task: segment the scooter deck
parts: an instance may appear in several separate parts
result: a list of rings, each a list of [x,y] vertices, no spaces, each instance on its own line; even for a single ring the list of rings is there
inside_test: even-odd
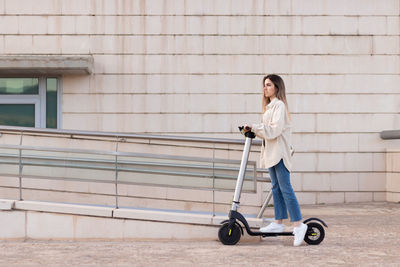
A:
[[[293,236],[293,232],[268,232],[254,231],[256,232],[251,231],[251,233],[247,231],[249,235],[256,236],[268,237],[275,236]]]
[[[288,232],[272,233],[256,232],[256,234],[258,234],[262,236],[263,237],[279,236],[293,236],[293,232]]]

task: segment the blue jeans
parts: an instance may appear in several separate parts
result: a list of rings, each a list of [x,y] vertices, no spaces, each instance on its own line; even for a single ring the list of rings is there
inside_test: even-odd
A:
[[[299,205],[290,182],[290,173],[285,167],[282,158],[279,163],[273,167],[269,168],[269,172],[271,180],[274,204],[275,220],[280,220],[288,218],[288,211],[289,211],[291,222],[301,221],[302,217]]]

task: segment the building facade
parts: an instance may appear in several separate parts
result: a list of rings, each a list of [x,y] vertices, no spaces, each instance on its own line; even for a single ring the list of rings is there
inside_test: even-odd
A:
[[[170,0],[0,0],[0,124],[10,125],[81,130],[223,137],[239,138],[236,127],[246,122],[259,122],[261,114],[262,77],[268,73],[280,74],[286,82],[289,107],[293,120],[293,143],[295,150],[292,183],[302,203],[329,203],[336,202],[400,200],[400,185],[397,181],[394,189],[387,187],[399,178],[387,178],[387,149],[400,149],[400,142],[380,140],[379,131],[400,129],[400,4],[398,0],[375,1],[371,0],[247,0]]]

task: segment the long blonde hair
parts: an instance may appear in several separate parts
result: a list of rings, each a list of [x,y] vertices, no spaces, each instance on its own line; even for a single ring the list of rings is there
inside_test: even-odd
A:
[[[291,117],[289,112],[288,105],[286,97],[286,92],[285,85],[283,80],[279,75],[273,74],[269,74],[263,78],[263,82],[262,85],[264,89],[265,84],[265,80],[268,79],[273,83],[276,89],[276,97],[280,100],[285,104],[286,108],[289,118]],[[262,105],[262,109],[264,114],[266,110],[266,106],[270,103],[270,98],[266,97],[263,89]]]

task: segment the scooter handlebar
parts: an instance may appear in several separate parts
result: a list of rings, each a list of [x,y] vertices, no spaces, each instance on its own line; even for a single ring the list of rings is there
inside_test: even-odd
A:
[[[249,131],[250,129],[250,127],[248,126],[240,126],[238,127],[241,132],[244,130]]]
[[[244,135],[246,136],[244,137],[253,138],[251,139],[255,138],[255,134],[249,130],[251,129],[251,128],[247,126],[246,127],[242,126],[237,127],[239,128],[240,132]]]

